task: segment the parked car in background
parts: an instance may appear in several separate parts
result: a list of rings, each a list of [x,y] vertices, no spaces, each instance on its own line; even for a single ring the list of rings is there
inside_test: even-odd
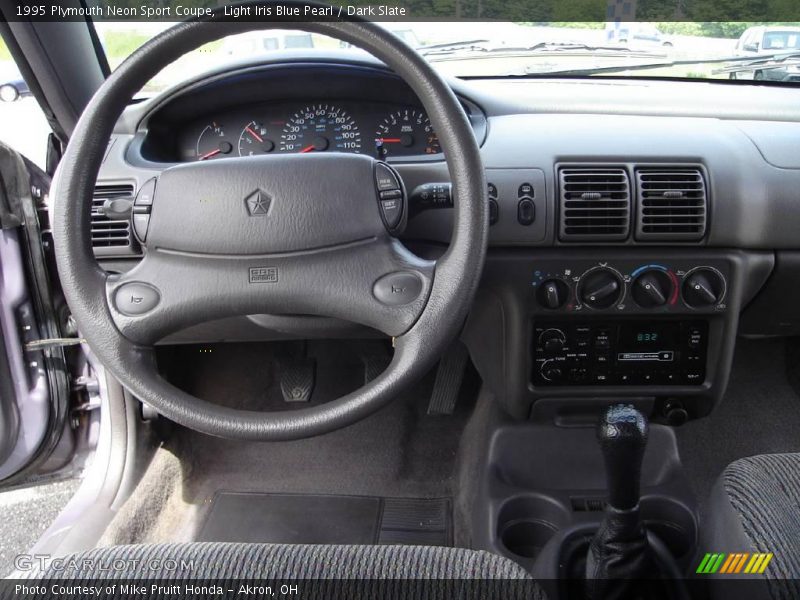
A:
[[[423,45],[415,31],[402,23],[392,22],[377,22],[376,24],[389,31],[397,37],[413,48],[418,48]],[[344,48],[349,48],[353,46],[350,43],[343,41],[339,41],[339,47]]]
[[[225,53],[231,56],[251,57],[260,55],[266,52],[290,49],[306,49],[314,47],[314,41],[311,33],[299,31],[267,30],[269,31],[257,31],[250,33],[227,37],[223,47]]]
[[[7,102],[12,102],[24,96],[30,95],[30,91],[27,85],[16,66],[11,62],[0,63],[0,100]]]
[[[751,56],[756,59],[762,56],[769,56],[782,53],[790,54],[795,53],[800,53],[800,27],[784,26],[757,26],[746,29],[735,46],[734,55],[744,57]],[[730,79],[746,79],[780,81],[800,81],[800,66],[792,63],[785,66],[766,68],[759,68],[755,65],[749,70],[731,72]]]
[[[650,48],[655,47],[670,48],[674,45],[672,39],[665,35],[657,28],[651,24],[647,23],[618,23],[607,29],[608,41],[612,43],[616,43],[627,46],[631,48]]]

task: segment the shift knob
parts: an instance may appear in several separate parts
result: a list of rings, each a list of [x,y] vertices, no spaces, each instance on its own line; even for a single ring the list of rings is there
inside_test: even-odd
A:
[[[648,423],[646,417],[631,405],[618,404],[610,406],[604,411],[597,428],[597,434],[606,469],[609,505],[618,510],[627,510],[636,506],[640,496],[641,467],[648,437]]]

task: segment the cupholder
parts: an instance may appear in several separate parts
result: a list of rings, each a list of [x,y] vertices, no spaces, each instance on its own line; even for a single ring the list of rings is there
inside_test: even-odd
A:
[[[569,519],[569,514],[563,506],[552,498],[541,496],[528,495],[512,498],[504,504],[499,513],[497,534],[500,541],[507,551],[517,556],[528,559],[532,559],[536,557],[542,548]]]
[[[516,555],[526,558],[535,558],[544,546],[557,531],[556,527],[551,523],[539,520],[519,520],[509,522],[504,525],[500,533],[500,540],[507,550]]]

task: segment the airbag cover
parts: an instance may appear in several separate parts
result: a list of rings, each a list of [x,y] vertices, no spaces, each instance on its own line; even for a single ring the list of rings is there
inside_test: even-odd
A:
[[[245,254],[250,255],[284,253],[330,247],[386,234],[380,217],[374,177],[374,160],[365,155],[331,154],[245,157],[175,166],[164,171],[158,180],[147,239],[149,247],[195,253],[228,255]]]

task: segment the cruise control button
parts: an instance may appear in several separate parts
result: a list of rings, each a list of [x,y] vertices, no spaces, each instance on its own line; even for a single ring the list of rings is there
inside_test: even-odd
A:
[[[400,189],[400,185],[398,179],[389,167],[381,163],[378,163],[375,170],[376,182],[378,190],[381,191],[396,189]]]
[[[402,215],[402,204],[399,199],[381,200],[381,210],[386,224],[389,229],[394,229],[400,222]]]
[[[143,184],[135,198],[134,204],[138,206],[151,206],[153,203],[154,194],[155,192],[156,178],[152,178]]]
[[[151,286],[143,283],[126,283],[121,286],[115,291],[114,300],[117,310],[122,313],[129,316],[137,316],[148,312],[156,307],[160,300],[160,296],[157,290]]]
[[[133,215],[132,219],[134,232],[139,241],[144,243],[146,240],[147,232],[149,225],[150,214],[146,213],[139,213]]]
[[[407,304],[413,301],[418,297],[422,290],[422,280],[417,274],[410,272],[395,272],[382,277],[376,281],[373,287],[373,294],[377,300],[386,305],[393,306],[398,306]]]
[[[402,191],[399,189],[392,189],[379,192],[379,197],[383,200],[394,198],[398,198],[402,196]]]
[[[133,214],[132,219],[134,232],[139,241],[143,243],[145,242],[149,225],[150,214],[146,213]]]

